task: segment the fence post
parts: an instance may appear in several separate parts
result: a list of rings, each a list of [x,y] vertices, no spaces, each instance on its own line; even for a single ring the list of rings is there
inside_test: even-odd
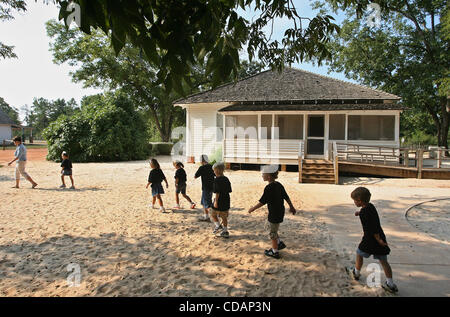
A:
[[[423,149],[419,149],[417,152],[418,157],[417,166],[417,170],[418,172],[417,177],[418,179],[422,179],[422,175],[423,161],[423,156],[424,152]]]
[[[409,149],[405,149],[404,156],[404,163],[406,167],[409,167]]]
[[[6,150],[6,140],[3,140],[3,150]]]
[[[437,168],[441,168],[441,149],[442,148],[438,147],[437,152]]]

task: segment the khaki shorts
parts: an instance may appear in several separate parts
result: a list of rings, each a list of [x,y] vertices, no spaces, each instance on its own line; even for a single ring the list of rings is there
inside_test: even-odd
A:
[[[29,178],[29,176],[26,172],[25,169],[26,165],[26,161],[17,161],[16,163],[15,174],[16,180],[20,180],[20,175],[21,175],[26,178]]]
[[[269,221],[270,229],[270,239],[273,240],[277,239],[279,238],[278,231],[280,226],[279,222],[278,224],[270,223]]]
[[[221,211],[215,210],[213,207],[211,214],[214,217],[218,217],[222,219],[227,219],[229,215],[229,211]]]

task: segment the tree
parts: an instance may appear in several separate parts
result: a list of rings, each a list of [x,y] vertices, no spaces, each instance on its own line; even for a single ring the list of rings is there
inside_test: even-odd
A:
[[[263,64],[280,71],[285,65],[317,57],[319,62],[331,56],[325,44],[329,41],[331,35],[339,29],[333,22],[333,17],[323,14],[311,18],[300,16],[291,0],[191,0],[187,1],[173,0],[160,1],[124,0],[106,1],[102,0],[74,1],[80,6],[69,10],[69,1],[57,0],[61,6],[59,18],[70,24],[69,17],[79,14],[81,21],[80,29],[90,35],[92,30],[99,29],[111,37],[112,46],[117,54],[129,43],[142,49],[144,58],[158,71],[156,78],[158,83],[163,83],[166,91],[176,90],[180,95],[186,94],[182,87],[191,85],[191,74],[192,66],[206,61],[208,75],[212,74],[212,80],[214,87],[232,74],[235,80],[238,76],[239,62],[239,52],[245,45],[251,62],[256,56]],[[275,20],[285,18],[291,22],[291,26],[287,28],[281,41],[272,38],[272,32],[268,33],[265,28],[273,28]],[[252,22],[239,15],[239,10],[247,10],[251,8],[260,14]],[[340,0],[345,3],[352,3],[356,0]]]
[[[0,0],[0,22],[15,19],[12,15],[12,10],[22,11],[26,11],[26,5],[24,0]],[[14,46],[9,46],[4,44],[0,41],[0,58],[6,59],[7,58],[16,58],[17,56],[13,51]]]
[[[184,111],[172,105],[173,101],[182,96],[173,91],[169,93],[157,82],[157,71],[149,62],[142,58],[141,50],[128,43],[117,56],[109,44],[109,38],[100,31],[93,30],[89,36],[76,29],[66,29],[62,24],[55,21],[48,21],[47,26],[47,32],[52,41],[49,46],[53,54],[55,63],[60,64],[65,63],[78,68],[70,74],[75,82],[83,82],[84,87],[92,87],[110,90],[119,90],[126,95],[136,105],[138,110],[142,110],[148,118],[151,118],[152,125],[156,128],[162,141],[169,141],[173,127],[184,124]],[[212,79],[206,72],[206,64],[192,66],[190,80],[192,84],[189,88],[191,93],[210,88]],[[262,69],[262,64],[258,63],[243,62],[238,71],[238,76],[248,76]],[[231,80],[231,75],[227,78],[223,78],[220,83]]]
[[[404,104],[413,110],[404,113],[404,123],[413,125],[405,128],[411,132],[420,129],[431,129],[438,140],[438,145],[448,147],[448,140],[450,113],[448,108],[447,97],[442,91],[443,78],[448,78],[450,61],[449,46],[449,35],[444,30],[441,22],[444,15],[448,13],[448,8],[445,0],[383,1],[373,1],[380,4],[381,10],[381,24],[377,27],[369,27],[364,19],[355,15],[353,6],[344,6],[335,0],[325,1],[335,10],[344,9],[348,18],[343,23],[340,34],[333,39],[329,46],[334,58],[330,65],[332,70],[345,73],[346,76],[367,85],[375,87],[400,96]],[[318,3],[317,6],[324,8],[325,3]],[[360,5],[368,1],[359,1]]]
[[[20,125],[21,123],[19,119],[19,115],[18,110],[12,107],[1,97],[0,98],[0,109],[7,114],[12,121],[16,124]]]
[[[148,137],[143,119],[130,100],[124,95],[119,92],[103,94],[85,98],[82,108],[70,117],[66,115],[61,116],[44,130],[44,136],[48,143],[48,160],[60,160],[61,151],[67,151],[73,160],[80,162],[103,161],[116,161],[139,160],[145,159],[149,153]]]
[[[25,106],[22,108],[25,113],[25,121],[27,125],[34,128],[34,134],[38,136],[42,133],[44,129],[48,127],[50,123],[58,119],[62,115],[70,116],[74,114],[77,110],[78,106],[76,102],[73,98],[67,101],[63,99],[59,99],[52,101],[48,100],[44,98],[34,98],[33,103],[31,107]]]

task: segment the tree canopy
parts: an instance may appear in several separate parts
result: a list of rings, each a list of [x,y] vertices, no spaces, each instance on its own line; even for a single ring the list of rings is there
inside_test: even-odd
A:
[[[448,11],[447,0],[382,1],[373,1],[380,5],[381,11],[381,22],[379,26],[369,26],[366,19],[362,19],[355,14],[351,6],[346,8],[335,0],[327,0],[323,2],[316,2],[317,6],[325,10],[327,4],[334,10],[343,9],[347,17],[342,25],[340,34],[334,37],[328,46],[333,53],[333,59],[330,63],[330,69],[339,72],[344,72],[346,76],[369,86],[375,87],[402,97],[402,102],[412,110],[404,112],[402,123],[402,130],[408,134],[421,131],[437,136],[438,144],[447,147],[450,113],[444,79],[448,80],[450,60],[449,50],[450,46],[448,28],[444,21]]]
[[[14,123],[19,124],[20,124],[20,122],[18,110],[13,107],[10,106],[4,99],[5,98],[0,97],[0,109],[8,115],[11,120],[13,120]]]
[[[0,0],[0,22],[10,20],[14,18],[12,14],[14,10],[15,11],[26,11],[26,5],[24,0]],[[0,58],[6,59],[7,58],[15,58],[18,56],[13,52],[14,46],[3,44],[0,40]]]
[[[184,123],[184,113],[180,108],[172,106],[172,102],[182,96],[173,91],[169,93],[163,89],[162,85],[157,83],[157,76],[158,70],[142,57],[140,49],[128,43],[117,56],[109,43],[109,37],[99,30],[92,30],[90,36],[76,29],[68,29],[62,24],[54,20],[47,22],[47,33],[51,39],[50,48],[53,53],[55,63],[59,64],[66,63],[76,68],[71,74],[74,82],[82,82],[85,87],[92,87],[110,90],[119,90],[129,98],[136,106],[138,110],[142,110],[151,120],[152,125],[156,128],[161,140],[168,141],[173,127]],[[191,86],[184,88],[192,94],[200,89],[207,89],[211,87],[211,76],[206,74],[205,65],[193,65],[190,71]],[[259,63],[243,61],[238,70],[238,78],[246,77],[262,70],[263,66]],[[220,81],[231,81],[231,76],[224,78]]]
[[[111,0],[107,1],[97,0],[83,1],[77,0],[81,21],[80,29],[90,35],[93,29],[101,29],[105,34],[110,35],[112,45],[116,54],[126,47],[127,42],[141,49],[144,57],[153,67],[158,69],[156,76],[157,81],[164,84],[165,91],[175,90],[182,95],[187,92],[182,87],[191,85],[191,71],[193,65],[206,63],[207,76],[211,74],[213,87],[232,75],[235,80],[238,76],[239,62],[239,51],[246,47],[250,62],[257,57],[263,64],[274,69],[281,70],[285,64],[303,61],[314,58],[320,62],[331,57],[326,45],[331,35],[339,30],[332,17],[326,14],[310,17],[301,16],[291,0],[161,0]],[[274,22],[283,17],[292,23],[286,30],[281,40],[273,39],[272,34]],[[70,1],[57,0],[61,6],[59,18],[70,24],[68,18],[78,13],[68,8]],[[241,12],[250,9],[259,14],[250,22],[242,16]],[[350,0],[341,0],[345,4],[357,2]]]

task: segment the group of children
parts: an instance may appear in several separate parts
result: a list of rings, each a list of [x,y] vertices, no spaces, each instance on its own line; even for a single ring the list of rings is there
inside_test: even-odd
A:
[[[372,256],[380,262],[386,276],[386,282],[381,286],[387,290],[394,293],[399,290],[393,281],[391,268],[387,260],[387,256],[390,252],[380,221],[376,208],[370,202],[371,195],[368,189],[363,187],[358,187],[351,194],[354,204],[361,209],[354,214],[360,218],[364,234],[356,252],[356,265],[348,271],[355,280],[359,280],[364,258]],[[202,187],[201,203],[204,209],[204,213],[198,220],[208,222],[212,220],[214,224],[213,233],[225,238],[229,238],[228,225],[228,219],[230,208],[230,194],[232,190],[230,181],[224,174],[225,167],[224,163],[217,163],[211,166],[206,155],[201,155],[201,165],[195,173],[195,179],[201,177]],[[267,204],[268,210],[268,219],[270,230],[269,236],[271,241],[271,249],[265,250],[264,255],[280,259],[279,251],[287,247],[280,238],[278,233],[280,225],[284,220],[285,212],[284,200],[288,203],[290,212],[295,215],[296,211],[283,185],[277,181],[278,175],[278,165],[268,165],[261,168],[263,181],[268,182],[261,197],[256,205],[250,208],[247,212],[251,213]],[[149,207],[155,208],[156,199],[162,212],[166,212],[161,196],[164,192],[163,181],[168,189],[168,182],[157,160],[153,158],[150,162],[151,169],[146,188],[151,186],[152,192],[152,202]],[[179,193],[189,202],[191,208],[195,209],[196,205],[186,193],[187,176],[182,162],[176,160],[173,164],[176,170],[175,175],[175,191],[176,205],[173,209],[180,209]],[[16,146],[15,159],[7,164],[10,165],[16,161],[16,184],[15,189],[19,187],[20,174],[24,176],[35,188],[38,184],[25,172],[26,156],[26,149],[23,145],[19,136],[13,140]],[[72,184],[71,189],[75,189],[72,174],[72,164],[67,153],[63,151],[62,155],[61,172],[62,188],[66,187],[64,177],[69,176]]]
[[[380,221],[376,208],[370,202],[371,195],[368,189],[363,187],[358,187],[351,194],[354,204],[361,209],[354,214],[360,218],[364,234],[362,240],[357,249],[355,266],[348,271],[354,280],[359,280],[364,258],[372,256],[380,262],[386,276],[386,281],[381,287],[393,293],[399,291],[392,278],[392,270],[387,260],[387,256],[390,252]],[[211,166],[206,155],[201,155],[201,165],[195,174],[195,178],[201,177],[202,183],[202,194],[201,203],[204,208],[204,213],[199,220],[204,221],[210,221],[209,216],[214,223],[213,233],[225,238],[229,238],[228,225],[228,219],[230,208],[230,194],[232,190],[230,181],[224,174],[225,167],[224,163],[217,163]],[[251,213],[267,204],[268,211],[269,235],[271,242],[271,248],[264,251],[265,255],[273,258],[280,259],[280,250],[286,248],[286,244],[281,240],[278,233],[280,225],[284,221],[285,211],[284,200],[288,203],[290,212],[295,216],[296,210],[283,185],[277,181],[278,175],[278,165],[266,165],[261,168],[263,181],[268,182],[261,197],[256,205],[250,208],[247,213]],[[155,200],[159,202],[161,211],[165,212],[161,196],[164,192],[162,181],[166,183],[168,189],[168,182],[156,159],[151,159],[150,164],[151,169],[147,186],[151,185],[153,200],[150,206],[154,208]],[[175,186],[176,204],[175,209],[179,209],[179,196],[180,192],[194,210],[196,205],[186,193],[186,186],[187,176],[182,162],[174,161],[175,170]]]

